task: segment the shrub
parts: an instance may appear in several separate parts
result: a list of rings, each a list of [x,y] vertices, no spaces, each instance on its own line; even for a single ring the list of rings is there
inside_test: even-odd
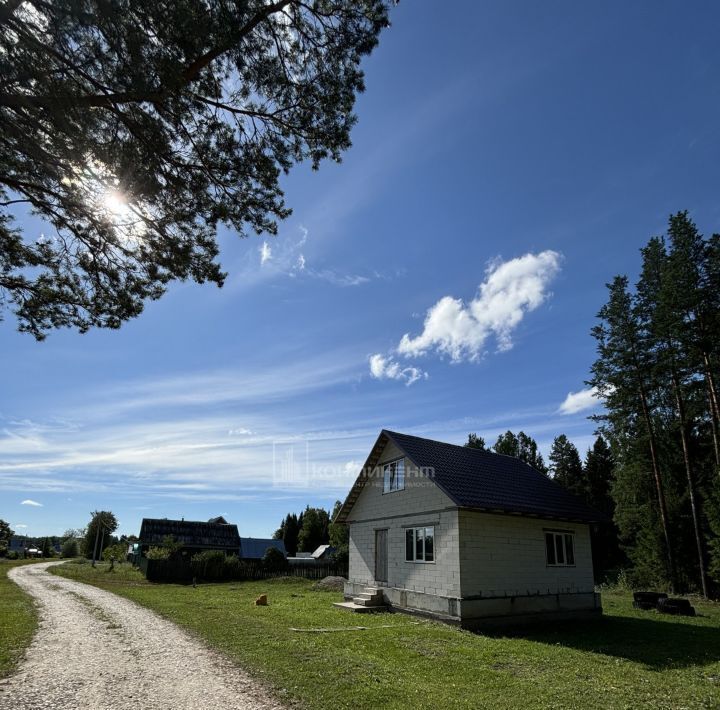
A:
[[[222,581],[224,578],[224,572],[226,556],[222,551],[214,550],[207,550],[191,556],[191,568],[193,576],[208,581]]]
[[[349,552],[347,547],[337,549],[333,555],[332,554],[331,560],[334,564],[340,567],[344,570],[346,570],[345,574],[346,574],[349,566]]]
[[[19,559],[19,555],[18,551],[14,550],[12,550],[7,552],[7,559],[11,560],[15,560]]]
[[[268,570],[274,572],[282,571],[288,568],[288,563],[285,557],[281,551],[274,547],[268,547],[263,558],[263,566]]]
[[[127,544],[121,543],[117,543],[106,548],[103,552],[103,559],[107,561],[114,557],[116,561],[122,562],[126,560],[127,554]]]
[[[170,558],[170,550],[163,547],[150,547],[145,554],[148,559],[155,560],[165,560]]]
[[[78,557],[79,553],[79,546],[77,540],[73,538],[69,538],[63,542],[61,549],[61,558],[73,558]]]

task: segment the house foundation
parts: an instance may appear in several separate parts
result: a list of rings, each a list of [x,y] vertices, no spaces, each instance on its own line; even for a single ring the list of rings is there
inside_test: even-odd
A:
[[[577,592],[550,594],[538,594],[495,597],[474,597],[462,598],[432,594],[394,587],[379,587],[390,610],[419,615],[458,625],[468,629],[488,628],[535,623],[598,618],[602,613],[601,594],[594,592]],[[366,585],[349,581],[345,583],[344,596],[349,600],[361,593]]]

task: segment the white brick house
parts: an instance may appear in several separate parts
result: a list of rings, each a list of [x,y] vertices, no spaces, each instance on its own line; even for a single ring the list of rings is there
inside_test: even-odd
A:
[[[366,587],[381,588],[385,602],[395,608],[428,614],[469,627],[512,620],[572,617],[601,613],[600,598],[594,591],[589,525],[603,517],[535,469],[515,458],[383,430],[336,519],[349,525],[350,541],[349,580],[344,591],[347,598],[357,597]]]

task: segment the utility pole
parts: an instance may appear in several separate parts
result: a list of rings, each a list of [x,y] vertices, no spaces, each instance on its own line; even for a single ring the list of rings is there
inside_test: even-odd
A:
[[[105,531],[105,527],[103,523],[101,522],[102,529],[100,547],[99,554],[101,558],[103,554],[104,535]]]
[[[98,519],[98,527],[96,527],[96,534],[94,546],[92,563],[92,567],[96,567],[97,548],[100,529],[99,527],[100,523]],[[97,512],[90,514],[94,517],[97,516]]]

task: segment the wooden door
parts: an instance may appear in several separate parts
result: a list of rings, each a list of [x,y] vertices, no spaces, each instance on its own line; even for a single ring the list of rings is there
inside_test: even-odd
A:
[[[375,581],[379,583],[387,583],[388,579],[387,568],[388,570],[388,554],[387,529],[375,530]]]

